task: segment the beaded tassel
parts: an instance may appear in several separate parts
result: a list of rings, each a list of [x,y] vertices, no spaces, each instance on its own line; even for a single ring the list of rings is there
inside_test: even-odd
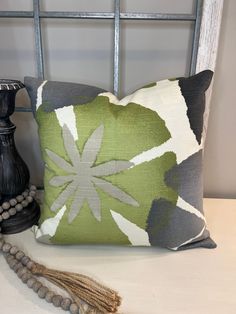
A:
[[[2,251],[7,262],[10,268],[14,270],[19,278],[41,298],[52,304],[56,307],[61,307],[63,310],[68,311],[72,314],[101,313],[113,313],[117,312],[118,307],[121,303],[121,299],[117,293],[111,289],[104,286],[92,279],[84,275],[80,274],[60,271],[49,269],[44,266],[33,261],[20,250],[17,247],[5,242],[1,233],[1,227],[0,230],[0,251]],[[36,192],[36,186],[31,186],[30,190],[27,190],[20,195],[8,202],[4,202],[0,207],[0,223],[3,219],[7,219],[28,205],[28,203],[32,202]],[[71,298],[64,298],[50,290],[39,281],[36,277],[43,277],[68,292]]]

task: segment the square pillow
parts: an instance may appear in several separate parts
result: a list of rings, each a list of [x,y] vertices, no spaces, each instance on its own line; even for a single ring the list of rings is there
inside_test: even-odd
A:
[[[44,184],[45,192],[40,224],[34,228],[37,240],[47,243],[68,244],[108,244],[150,246],[160,246],[175,250],[197,247],[212,248],[216,246],[208,231],[202,205],[203,192],[202,177],[202,141],[203,115],[205,107],[205,92],[210,84],[213,73],[207,70],[188,78],[168,79],[146,85],[120,100],[110,92],[106,92],[96,87],[38,80],[30,78],[25,78],[25,84],[30,96],[38,125],[42,154],[45,164]]]

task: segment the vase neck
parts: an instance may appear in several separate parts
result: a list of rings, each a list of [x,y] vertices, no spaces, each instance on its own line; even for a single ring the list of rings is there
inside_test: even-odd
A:
[[[24,88],[24,84],[19,81],[15,80],[4,79],[0,79],[0,119],[7,119],[13,114],[15,107],[15,100],[16,94],[19,89]]]
[[[0,91],[0,118],[1,120],[10,118],[8,117],[13,114],[15,107],[15,100],[16,92],[18,91],[13,90],[11,91]]]

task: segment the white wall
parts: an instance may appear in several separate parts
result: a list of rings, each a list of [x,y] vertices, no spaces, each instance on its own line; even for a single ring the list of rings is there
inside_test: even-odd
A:
[[[217,63],[211,104],[211,108],[205,154],[205,165],[204,169],[205,177],[205,192],[206,196],[236,198],[236,102],[235,98],[236,78],[236,0],[224,0],[224,7],[222,24]]]
[[[99,86],[108,90],[112,90],[112,56],[113,34],[112,21],[43,20],[43,38],[45,58],[45,69],[46,77],[50,79],[80,82]],[[223,19],[223,26],[214,86],[212,106],[205,158],[205,193],[209,196],[236,197],[236,172],[234,168],[235,152],[232,147],[236,128],[233,120],[235,116],[236,110],[233,106],[233,85],[235,78],[233,71],[235,67],[235,28],[236,0],[226,0]],[[187,75],[190,58],[192,23],[186,22],[147,22],[123,21],[121,33],[121,96],[144,84],[164,78]],[[31,20],[6,20],[0,19],[0,76],[22,80],[25,75],[36,75],[34,51],[33,24]],[[36,125],[30,113],[16,113],[13,118],[14,122],[17,126],[16,140],[19,151],[30,167],[33,182],[42,183],[43,168],[40,156]],[[144,1],[130,0],[122,0],[122,11],[164,12],[189,13],[193,11],[193,1],[187,0],[148,0]],[[111,11],[113,7],[113,0],[66,0],[45,0],[40,2],[42,10],[50,10]],[[0,0],[0,10],[32,10],[32,0]],[[18,97],[17,103],[21,105],[28,103],[25,94],[21,93]]]

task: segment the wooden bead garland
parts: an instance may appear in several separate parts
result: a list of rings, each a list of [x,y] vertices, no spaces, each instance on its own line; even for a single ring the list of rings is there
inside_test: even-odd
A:
[[[65,272],[49,269],[42,265],[36,263],[27,256],[23,251],[19,250],[17,246],[13,246],[9,243],[4,241],[0,226],[0,251],[2,251],[7,262],[10,268],[13,269],[19,278],[42,299],[65,311],[70,311],[71,314],[101,313],[115,313],[121,302],[119,295],[114,291],[102,285],[90,278],[86,276],[74,273]],[[30,189],[26,189],[23,193],[8,201],[3,203],[0,207],[0,221],[7,219],[14,215],[32,202],[36,194],[36,187],[31,185]],[[72,298],[64,297],[50,290],[37,279],[41,276],[68,292],[71,297]]]

